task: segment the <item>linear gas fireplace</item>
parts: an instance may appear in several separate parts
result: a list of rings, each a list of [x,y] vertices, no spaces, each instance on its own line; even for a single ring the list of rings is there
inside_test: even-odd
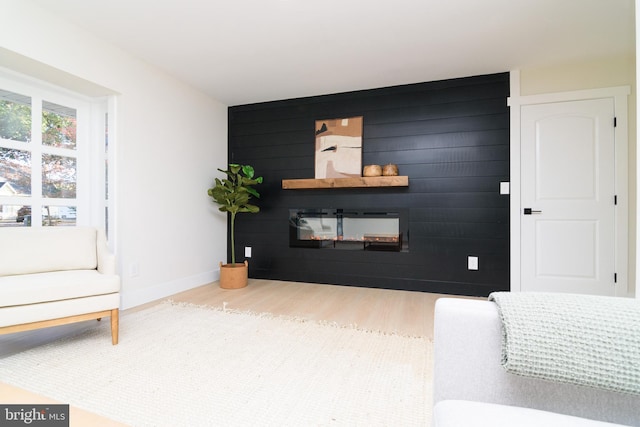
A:
[[[406,211],[398,209],[394,210],[368,209],[325,208],[327,209],[289,209],[290,247],[380,251],[408,251],[408,223]]]

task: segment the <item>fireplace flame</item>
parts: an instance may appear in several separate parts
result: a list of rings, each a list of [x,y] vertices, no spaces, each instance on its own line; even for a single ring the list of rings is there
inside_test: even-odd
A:
[[[356,237],[342,236],[336,236],[332,237],[326,236],[318,236],[314,235],[309,237],[309,240],[322,241],[335,241],[358,242],[370,242],[393,243],[399,243],[399,235],[395,234],[376,234],[377,235],[354,236]]]

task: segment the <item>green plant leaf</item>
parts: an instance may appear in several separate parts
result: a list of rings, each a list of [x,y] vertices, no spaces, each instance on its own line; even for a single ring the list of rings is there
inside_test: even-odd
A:
[[[260,196],[258,192],[255,189],[251,188],[246,188],[246,189],[249,193],[257,198],[260,198]]]
[[[254,174],[254,169],[253,167],[248,165],[244,165],[243,167],[242,165],[242,170],[245,176],[249,178],[253,178]]]

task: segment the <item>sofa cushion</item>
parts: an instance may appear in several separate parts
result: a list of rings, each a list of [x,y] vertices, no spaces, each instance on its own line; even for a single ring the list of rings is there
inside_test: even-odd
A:
[[[0,233],[0,276],[78,269],[97,269],[97,229],[87,227],[45,227],[41,228],[29,227],[4,228]]]
[[[43,302],[79,298],[89,296],[107,294],[119,292],[120,282],[118,275],[106,275],[98,273],[97,270],[72,270],[66,271],[8,276],[0,277],[0,307],[34,304]]]
[[[433,417],[433,427],[541,427],[605,427],[620,426],[615,424],[550,412],[527,408],[471,401],[453,400],[445,400],[437,403],[434,408]]]

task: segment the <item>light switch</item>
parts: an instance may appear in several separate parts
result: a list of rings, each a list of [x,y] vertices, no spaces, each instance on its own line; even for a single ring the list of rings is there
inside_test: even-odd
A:
[[[468,256],[468,269],[471,270],[478,270],[478,257],[476,256]]]
[[[252,248],[250,247],[245,247],[245,256],[246,258],[250,258],[252,253]]]
[[[510,182],[500,182],[500,194],[502,195],[506,195],[510,194]]]

